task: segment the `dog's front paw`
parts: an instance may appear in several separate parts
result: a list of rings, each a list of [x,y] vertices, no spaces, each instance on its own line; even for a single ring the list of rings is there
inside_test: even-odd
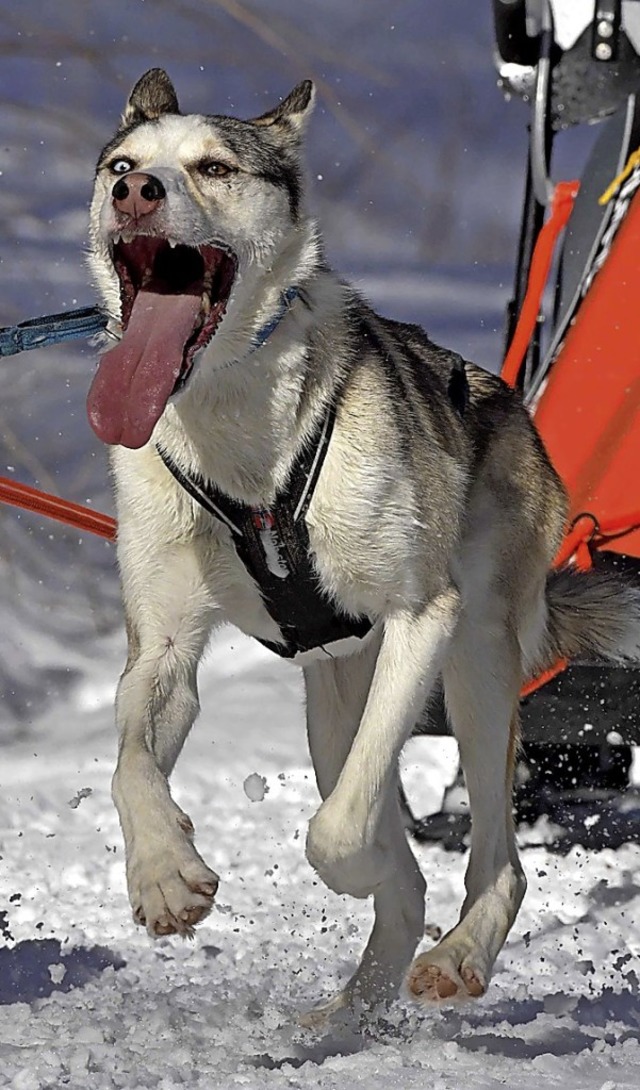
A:
[[[163,846],[162,850],[142,859],[133,856],[127,868],[129,893],[134,919],[154,937],[172,934],[192,937],[194,926],[210,913],[219,881],[218,876],[205,864],[188,838],[184,836],[181,842]]]

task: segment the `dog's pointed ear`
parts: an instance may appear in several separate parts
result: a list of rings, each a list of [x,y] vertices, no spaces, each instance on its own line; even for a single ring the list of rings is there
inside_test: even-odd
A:
[[[312,80],[305,80],[296,86],[286,98],[274,109],[253,120],[253,124],[265,127],[272,127],[275,131],[294,138],[302,136],[311,114],[315,101],[315,88]]]
[[[155,68],[146,72],[138,81],[131,92],[122,117],[123,125],[128,127],[145,121],[154,120],[165,114],[179,114],[180,110],[175,90],[169,77],[163,69]]]

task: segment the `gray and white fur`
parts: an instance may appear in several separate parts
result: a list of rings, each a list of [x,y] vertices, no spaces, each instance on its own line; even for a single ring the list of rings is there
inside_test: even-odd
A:
[[[228,621],[261,640],[278,641],[279,631],[235,551],[229,531],[197,506],[169,473],[155,449],[159,441],[178,464],[207,479],[234,498],[268,508],[287,481],[292,462],[333,401],[337,404],[334,432],[306,519],[319,584],[344,613],[373,620],[373,634],[355,654],[321,653],[303,664],[309,744],[322,802],[308,829],[308,862],[333,891],[373,899],[376,919],[359,967],[338,996],[316,1012],[319,1019],[346,1005],[369,1009],[392,1000],[403,981],[422,1003],[481,996],[526,890],[512,823],[511,781],[518,736],[518,695],[524,680],[559,656],[586,650],[621,659],[640,660],[640,599],[636,591],[580,573],[548,574],[565,529],[566,496],[517,393],[471,363],[462,368],[458,356],[432,344],[422,329],[380,317],[327,267],[316,225],[305,211],[300,143],[315,97],[310,82],[301,83],[275,110],[254,120],[180,114],[174,89],[164,71],[147,72],[132,91],[121,126],[99,159],[91,216],[91,268],[116,336],[121,336],[122,286],[114,264],[114,240],[145,232],[191,248],[213,243],[232,253],[237,265],[225,312],[209,342],[197,352],[187,382],[170,396],[148,442],[134,449],[117,442],[112,448],[119,526],[118,551],[130,652],[117,694],[119,756],[112,788],[125,839],[129,893],[135,919],[153,935],[186,934],[210,911],[219,880],[195,848],[193,825],[170,795],[168,778],[198,712],[197,665],[213,629]],[[405,836],[398,803],[398,757],[440,674],[467,781],[474,826],[460,921],[433,948],[414,956],[424,934],[424,880]],[[160,180],[163,197],[143,216],[119,211],[113,186],[126,175]],[[252,338],[277,310],[282,292],[295,284],[300,294],[262,348],[251,350]]]

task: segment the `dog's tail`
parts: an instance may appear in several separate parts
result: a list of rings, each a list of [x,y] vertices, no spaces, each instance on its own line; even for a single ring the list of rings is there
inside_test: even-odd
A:
[[[640,589],[616,576],[591,570],[581,571],[570,568],[564,568],[550,573],[547,580],[546,597],[548,614],[545,634],[537,670],[549,668],[559,659],[582,657],[605,659],[619,664],[640,663]]]

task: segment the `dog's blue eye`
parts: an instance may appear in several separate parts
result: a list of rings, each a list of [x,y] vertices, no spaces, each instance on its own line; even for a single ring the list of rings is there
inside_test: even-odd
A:
[[[110,164],[110,168],[113,173],[120,174],[128,172],[132,169],[133,165],[132,161],[124,158],[121,158],[114,161]]]

